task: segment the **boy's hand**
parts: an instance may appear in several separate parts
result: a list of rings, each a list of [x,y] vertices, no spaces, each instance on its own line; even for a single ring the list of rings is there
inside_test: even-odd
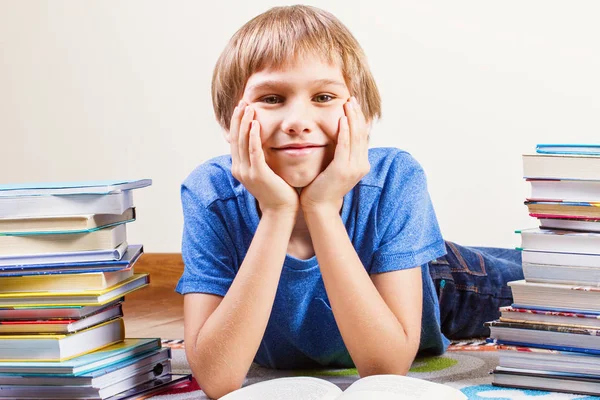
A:
[[[232,175],[245,186],[248,190],[257,200],[263,214],[268,211],[287,212],[296,213],[299,207],[299,197],[295,189],[285,182],[282,178],[275,174],[265,161],[260,135],[260,123],[254,119],[254,110],[242,101],[234,110],[230,126],[230,143],[232,162]]]
[[[300,198],[301,207],[304,212],[320,209],[330,209],[338,214],[343,202],[343,197],[371,170],[368,158],[368,139],[369,127],[356,99],[352,96],[344,106],[346,116],[340,118],[338,138],[333,160],[323,172],[317,176],[313,182],[302,190]]]

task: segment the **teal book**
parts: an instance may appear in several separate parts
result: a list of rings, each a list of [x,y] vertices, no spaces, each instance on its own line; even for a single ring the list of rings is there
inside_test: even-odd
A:
[[[126,360],[161,348],[161,342],[159,338],[127,338],[123,341],[88,354],[65,361],[61,362],[18,362],[4,361],[0,362],[0,373],[5,374],[50,374],[79,376],[84,375],[96,370],[109,367],[111,365],[117,364]]]
[[[557,154],[570,155],[568,154],[577,155],[600,155],[600,144],[538,144],[536,147],[536,152],[540,154]]]
[[[146,187],[152,184],[152,179],[141,179],[137,180],[113,180],[91,181],[55,182],[10,184],[0,185],[0,197],[32,196],[51,195],[98,194],[107,194]]]

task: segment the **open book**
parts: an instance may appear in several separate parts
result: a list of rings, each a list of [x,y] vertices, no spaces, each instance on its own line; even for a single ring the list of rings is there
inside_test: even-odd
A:
[[[436,399],[459,400],[468,399],[465,395],[457,389],[437,383],[415,378],[398,375],[374,375],[357,380],[344,391],[334,384],[323,379],[311,377],[301,377],[279,378],[253,384],[230,393],[220,398],[220,400],[339,400],[396,400],[400,399],[413,400],[425,400]]]

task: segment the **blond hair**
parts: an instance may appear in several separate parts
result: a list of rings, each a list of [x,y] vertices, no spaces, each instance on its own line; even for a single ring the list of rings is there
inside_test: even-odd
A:
[[[346,27],[332,14],[314,7],[301,5],[272,8],[249,21],[234,34],[219,58],[214,69],[212,83],[212,98],[214,111],[218,122],[224,129],[229,130],[230,120],[233,110],[243,95],[246,83],[251,75],[264,69],[285,67],[304,56],[319,56],[325,61],[339,64],[351,95],[356,97],[367,120],[381,117],[381,101],[378,89],[368,66],[364,52],[357,41]]]

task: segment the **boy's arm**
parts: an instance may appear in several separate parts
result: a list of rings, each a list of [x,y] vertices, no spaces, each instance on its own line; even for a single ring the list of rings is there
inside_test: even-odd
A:
[[[232,175],[245,186],[258,201],[262,216],[248,251],[232,283],[223,299],[219,302],[208,296],[197,295],[188,297],[185,302],[185,330],[186,354],[194,375],[207,395],[215,399],[241,387],[263,337],[270,315],[299,205],[298,193],[270,169],[265,161],[261,143],[259,122],[253,120],[254,110],[241,101],[233,113],[229,136],[232,160]]]
[[[370,170],[368,155],[368,125],[355,98],[352,97],[344,106],[346,116],[341,118],[334,159],[325,170],[308,186],[301,193],[301,204],[333,313],[345,344],[361,376],[377,374],[406,374],[417,352],[420,340],[422,296],[421,268],[384,273],[371,280],[355,250],[349,238],[339,212],[344,197]]]
[[[236,389],[240,388],[255,356],[265,331],[274,300],[290,236],[295,220],[295,214],[265,212],[262,217],[257,230],[247,254],[225,297],[196,293],[184,295],[184,308],[186,355],[194,375],[200,386],[209,397],[218,398]]]
[[[343,222],[338,213],[313,210],[305,215],[327,293],[335,319],[345,344],[361,377],[377,374],[407,374],[419,347],[421,324],[422,300],[422,290],[421,271],[420,267],[373,275],[369,277],[349,238]]]

